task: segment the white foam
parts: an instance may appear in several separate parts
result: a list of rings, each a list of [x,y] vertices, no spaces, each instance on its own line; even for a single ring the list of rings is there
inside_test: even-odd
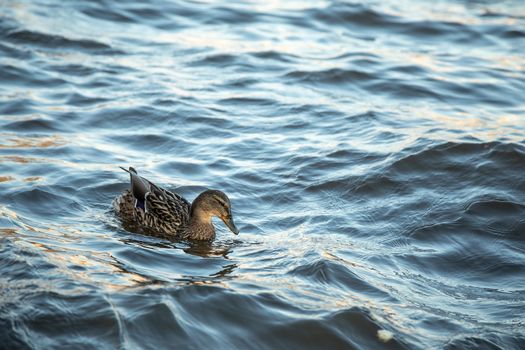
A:
[[[386,343],[392,339],[393,337],[393,333],[387,330],[378,330],[377,333],[377,335],[380,341]]]

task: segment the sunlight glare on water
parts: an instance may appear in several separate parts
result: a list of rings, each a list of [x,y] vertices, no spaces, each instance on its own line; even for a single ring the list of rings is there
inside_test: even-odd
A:
[[[525,303],[525,104],[525,5],[520,1],[414,1],[237,1],[233,2],[195,1],[59,2],[54,0],[0,2],[0,349],[92,348],[96,349],[225,348],[287,349],[291,348],[412,349],[525,349],[524,321]],[[129,186],[129,176],[118,167],[134,166],[142,176],[191,200],[208,187],[228,193],[240,235],[234,236],[216,219],[217,239],[204,243],[162,239],[141,234],[124,225],[112,211],[111,201]]]

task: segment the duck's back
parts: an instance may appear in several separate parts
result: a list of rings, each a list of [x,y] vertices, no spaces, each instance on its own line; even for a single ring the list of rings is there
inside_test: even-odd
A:
[[[130,167],[131,181],[131,190],[127,190],[114,200],[113,206],[118,216],[124,221],[135,224],[144,229],[165,235],[173,236],[180,235],[186,227],[189,221],[191,205],[186,199],[179,195],[159,187],[147,180],[138,176],[134,170]]]

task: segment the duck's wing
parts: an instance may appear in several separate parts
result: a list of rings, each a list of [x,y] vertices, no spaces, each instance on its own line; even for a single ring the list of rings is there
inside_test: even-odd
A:
[[[151,191],[146,194],[145,207],[145,217],[149,219],[153,224],[151,225],[155,230],[172,234],[178,234],[187,224],[189,220],[190,205],[183,197],[171,192],[153,185]]]
[[[130,174],[131,180],[131,191],[136,200],[135,207],[142,208],[147,215],[165,224],[169,224],[174,232],[179,227],[183,226],[189,219],[189,214],[191,205],[185,198],[175,193],[166,190],[156,185],[150,181],[138,175],[135,169],[130,166],[129,170],[123,169]]]

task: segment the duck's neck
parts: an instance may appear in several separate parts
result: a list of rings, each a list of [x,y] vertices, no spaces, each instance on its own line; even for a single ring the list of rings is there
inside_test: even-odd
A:
[[[194,212],[190,219],[188,226],[185,233],[185,238],[197,240],[211,240],[215,238],[215,230],[210,216],[198,215],[201,213]]]

